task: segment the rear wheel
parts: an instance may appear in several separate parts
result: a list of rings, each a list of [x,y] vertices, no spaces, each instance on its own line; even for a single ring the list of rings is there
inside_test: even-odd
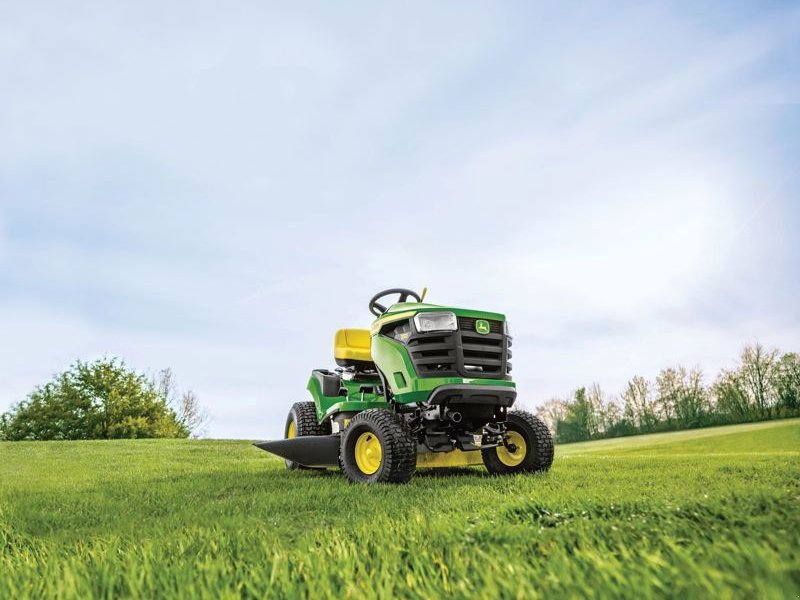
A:
[[[351,482],[362,483],[384,482],[395,483],[406,483],[411,479],[416,467],[416,446],[413,437],[404,420],[399,416],[389,411],[381,409],[368,409],[356,415],[341,435],[339,463],[343,471]]]
[[[329,435],[331,431],[330,423],[326,420],[321,425],[317,420],[316,408],[314,402],[306,401],[293,404],[287,417],[285,428],[285,439],[291,439],[299,436],[316,435]],[[286,467],[290,470],[303,469],[311,469],[291,460],[285,460]]]
[[[481,451],[484,464],[489,472],[493,474],[511,474],[515,473],[545,471],[549,469],[553,462],[554,448],[552,437],[545,424],[537,417],[525,411],[510,411],[507,417],[507,444],[498,447],[486,448]]]

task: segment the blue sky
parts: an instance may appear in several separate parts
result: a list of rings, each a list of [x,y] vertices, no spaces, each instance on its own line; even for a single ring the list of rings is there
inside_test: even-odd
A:
[[[636,373],[652,378],[662,366],[701,364],[709,375],[733,363],[742,344],[753,341],[800,350],[800,168],[800,5],[762,2],[416,3],[143,3],[2,3],[0,11],[0,411],[76,359],[118,354],[140,371],[172,366],[181,386],[195,391],[212,416],[211,436],[257,438],[279,435],[290,403],[304,399],[309,369],[332,366],[332,338],[336,327],[369,325],[366,300],[382,287],[429,287],[429,301],[506,312],[515,338],[515,370],[523,403],[529,407],[595,381],[613,395]]]

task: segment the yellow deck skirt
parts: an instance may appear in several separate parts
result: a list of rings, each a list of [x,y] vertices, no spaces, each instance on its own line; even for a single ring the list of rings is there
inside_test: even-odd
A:
[[[482,465],[483,461],[479,450],[466,452],[456,449],[448,452],[429,452],[417,454],[417,468],[426,468],[459,467],[463,466]]]

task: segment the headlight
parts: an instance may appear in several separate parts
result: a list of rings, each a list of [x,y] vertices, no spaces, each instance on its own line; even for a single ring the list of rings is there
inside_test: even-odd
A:
[[[447,331],[453,331],[457,330],[457,322],[455,314],[448,312],[430,312],[428,313],[420,313],[414,317],[414,322],[418,332]]]

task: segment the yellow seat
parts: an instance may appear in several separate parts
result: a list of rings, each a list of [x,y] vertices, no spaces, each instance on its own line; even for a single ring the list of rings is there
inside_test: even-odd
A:
[[[338,365],[343,366],[365,366],[373,362],[371,354],[371,342],[370,331],[367,329],[341,329],[336,332],[335,338],[334,357]]]

